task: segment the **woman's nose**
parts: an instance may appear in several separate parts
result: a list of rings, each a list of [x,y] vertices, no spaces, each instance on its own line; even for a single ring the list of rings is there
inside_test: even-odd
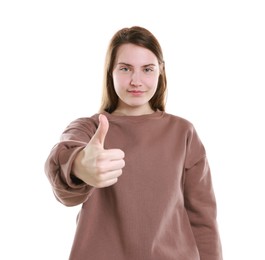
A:
[[[141,81],[141,77],[140,72],[134,71],[132,74],[131,81],[131,85],[136,86],[140,86],[142,85]]]

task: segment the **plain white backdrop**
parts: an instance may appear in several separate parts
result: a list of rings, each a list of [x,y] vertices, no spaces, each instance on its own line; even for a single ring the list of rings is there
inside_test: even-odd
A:
[[[265,195],[264,183],[265,139],[264,91],[265,85],[265,9],[262,1],[253,0],[193,1],[106,1],[71,1],[67,0],[23,1],[2,0],[0,4],[0,55],[1,175],[0,197],[1,201],[0,230],[1,244],[0,259],[63,260],[68,258],[75,230],[75,220],[80,206],[68,208],[56,201],[44,172],[44,163],[52,147],[59,139],[61,133],[70,122],[78,117],[89,116],[97,112],[100,100],[105,52],[110,38],[118,29],[134,25],[145,26],[158,38],[164,51],[168,81],[167,111],[186,118],[194,124],[206,148],[210,162],[218,207],[218,219],[225,260],[255,260],[265,259],[264,243],[265,219],[264,205]]]

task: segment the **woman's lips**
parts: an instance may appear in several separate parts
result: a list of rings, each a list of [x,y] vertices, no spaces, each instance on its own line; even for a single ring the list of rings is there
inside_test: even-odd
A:
[[[128,92],[133,95],[136,96],[142,95],[144,92],[145,91],[135,90],[129,90]]]

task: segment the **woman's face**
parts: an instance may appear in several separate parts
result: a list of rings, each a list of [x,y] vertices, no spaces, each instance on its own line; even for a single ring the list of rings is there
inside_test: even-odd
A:
[[[118,108],[113,112],[129,115],[138,115],[152,113],[153,111],[148,103],[155,93],[157,88],[160,71],[159,70],[159,64],[157,58],[154,53],[147,49],[133,44],[124,44],[119,47],[113,71],[113,80],[115,91],[119,98]]]

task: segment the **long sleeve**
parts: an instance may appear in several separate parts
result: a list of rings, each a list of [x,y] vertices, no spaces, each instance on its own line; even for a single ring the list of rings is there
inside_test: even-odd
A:
[[[54,146],[49,155],[45,163],[45,172],[51,184],[55,197],[63,204],[67,206],[74,206],[85,202],[92,193],[94,188],[82,182],[75,178],[72,174],[72,165],[77,153],[85,147],[89,141],[95,130],[97,126],[89,124],[91,122],[86,122],[82,119],[78,119],[70,124],[63,133],[61,137],[61,141]]]
[[[187,159],[186,160],[185,174],[184,191],[185,205],[199,252],[201,260],[222,260],[222,252],[216,218],[216,201],[211,178],[211,174],[204,148],[194,129],[193,131],[188,139]]]

